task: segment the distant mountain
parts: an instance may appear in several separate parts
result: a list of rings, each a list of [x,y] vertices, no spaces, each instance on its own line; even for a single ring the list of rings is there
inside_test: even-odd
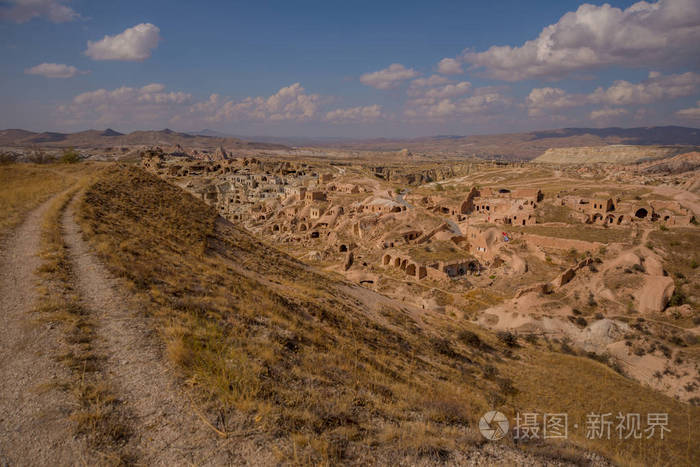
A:
[[[463,136],[455,135],[441,135],[410,139],[379,138],[368,140],[357,140],[333,137],[310,138],[304,137],[272,137],[268,136],[248,137],[235,136],[209,129],[188,133],[177,132],[170,129],[142,131],[123,134],[111,129],[101,130],[90,130],[74,133],[43,132],[39,133],[18,129],[0,130],[0,146],[22,147],[27,146],[93,148],[113,148],[135,146],[158,146],[169,147],[177,144],[190,148],[214,149],[220,147],[227,149],[286,149],[290,146],[302,146],[374,151],[389,151],[394,152],[406,149],[415,154],[442,155],[453,157],[474,156],[478,157],[513,160],[531,160],[554,148],[595,147],[616,144],[647,146],[682,146],[689,151],[700,145],[700,129],[674,126],[657,127],[619,128],[566,128],[519,133]]]
[[[285,137],[281,136],[249,135],[241,135],[231,134],[209,129],[205,129],[190,133],[194,135],[213,137],[234,138],[246,140],[296,146],[321,146],[346,142],[359,141],[355,139],[342,137],[308,137],[302,136],[298,137],[292,136]]]
[[[89,130],[73,133],[65,133],[47,132],[39,133],[18,129],[0,130],[0,146],[20,147],[39,146],[58,148],[64,147],[87,148],[107,148],[137,146],[173,146],[178,144],[184,147],[201,148],[214,148],[223,147],[227,149],[286,149],[284,145],[261,142],[251,142],[228,136],[208,136],[177,132],[170,129],[166,129],[158,131],[136,131],[127,134],[123,134],[112,129],[100,130]]]
[[[109,128],[107,129],[101,133],[101,136],[123,136],[123,134]]]
[[[473,156],[522,160],[528,160],[538,157],[550,148],[584,147],[603,146],[613,144],[644,145],[700,146],[700,129],[672,126],[658,127],[622,128],[568,128],[520,133],[464,136],[444,135],[411,139],[377,139],[361,141],[341,142],[329,145],[334,147],[361,150],[397,151],[406,148],[415,153],[442,154],[457,156]]]
[[[604,139],[612,138],[617,139],[624,139],[625,144],[650,145],[652,144],[691,145],[696,145],[700,144],[700,129],[672,126],[665,126],[661,127],[652,127],[622,128],[614,127],[595,129],[597,128],[567,128],[556,130],[533,132],[529,133],[534,135],[536,139],[557,138],[564,138],[576,136],[592,135]]]
[[[197,132],[193,132],[192,134],[198,136],[214,137],[223,138],[229,138],[236,137],[236,136],[215,130],[208,129],[204,129]]]

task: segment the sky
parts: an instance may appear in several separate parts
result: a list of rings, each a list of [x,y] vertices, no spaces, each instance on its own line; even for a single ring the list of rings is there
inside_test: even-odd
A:
[[[213,130],[240,136],[387,138],[515,132],[565,127],[585,127],[675,125],[700,127],[700,0],[589,2],[558,0],[477,2],[434,0],[430,2],[380,1],[180,1],[0,0],[0,128],[21,128],[37,131],[70,131],[111,128],[124,132],[140,129]]]

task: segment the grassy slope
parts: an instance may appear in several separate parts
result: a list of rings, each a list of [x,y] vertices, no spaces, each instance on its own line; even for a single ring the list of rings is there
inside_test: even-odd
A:
[[[653,393],[615,375],[598,382],[598,392],[587,396],[575,391],[581,374],[599,370],[600,364],[579,358],[571,372],[541,359],[542,351],[529,346],[512,352],[491,335],[478,331],[483,345],[464,332],[470,324],[449,322],[444,316],[429,317],[430,327],[421,327],[405,310],[376,298],[376,306],[364,307],[356,290],[318,273],[233,226],[217,219],[214,211],[182,191],[135,168],[115,167],[106,172],[86,193],[80,211],[84,231],[112,271],[143,298],[155,319],[168,356],[177,364],[185,381],[196,388],[212,413],[219,413],[219,429],[267,442],[264,449],[276,449],[282,459],[304,462],[333,462],[343,459],[393,461],[423,457],[452,460],[482,442],[474,431],[476,421],[487,408],[496,405],[511,413],[513,408],[537,399],[538,390],[527,375],[550,377],[555,370],[559,383],[549,388],[552,399],[568,400],[576,412],[598,410],[605,394],[619,394],[641,413],[648,410],[636,403],[638,395]],[[644,452],[601,443],[594,446],[609,455],[645,462]],[[686,408],[654,393],[655,410],[677,413]],[[685,424],[673,434],[682,440],[689,435]],[[666,445],[669,450],[686,452],[678,443]],[[545,450],[544,455],[563,455],[560,451]],[[500,374],[523,378],[513,382]],[[563,358],[544,352],[548,359]]]
[[[74,286],[75,278],[62,231],[62,217],[69,203],[79,189],[89,183],[90,169],[83,167],[83,176],[74,181],[75,186],[53,199],[42,221],[42,264],[37,272],[42,281],[39,290],[40,294],[36,309],[40,314],[40,319],[59,326],[63,333],[61,341],[61,353],[54,357],[68,368],[71,377],[55,383],[75,398],[76,403],[69,415],[73,421],[76,435],[84,435],[90,448],[103,465],[122,465],[131,462],[130,454],[123,451],[123,442],[129,435],[129,429],[119,408],[120,404],[106,380],[102,367],[102,357],[97,354],[94,348],[94,322],[80,303],[80,299]]]
[[[67,165],[63,164],[37,165],[31,164],[9,164],[0,166],[0,235],[20,223],[26,213],[54,194],[71,186],[75,181],[75,175],[85,170],[86,164]]]

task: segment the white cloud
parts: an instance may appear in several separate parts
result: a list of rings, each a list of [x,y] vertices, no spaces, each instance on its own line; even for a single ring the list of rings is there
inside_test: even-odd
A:
[[[682,109],[676,112],[676,115],[684,119],[695,120],[700,120],[700,101],[696,101],[696,107]]]
[[[149,23],[141,23],[114,36],[106,36],[102,39],[96,42],[88,41],[85,54],[95,60],[111,60],[134,61],[142,61],[150,57],[153,49],[157,47],[160,40],[159,28]]]
[[[419,73],[414,70],[405,68],[402,64],[395,63],[384,69],[374,72],[368,73],[361,75],[360,80],[365,85],[384,90],[395,87],[403,81],[416,77]]]
[[[691,95],[700,87],[700,74],[692,72],[674,75],[663,75],[658,72],[651,72],[648,79],[639,83],[633,83],[622,80],[616,81],[608,89],[598,88],[591,95],[589,99],[593,102],[613,105],[648,104],[659,100],[670,99]]]
[[[641,1],[624,10],[606,4],[599,6],[584,3],[574,12],[568,12],[556,23],[545,27],[537,38],[526,42],[520,47],[494,46],[483,52],[465,52],[462,59],[477,67],[484,67],[491,76],[508,81],[514,81],[536,77],[557,78],[571,72],[609,65],[638,66],[654,66],[667,63],[697,64],[697,48],[700,41],[700,3],[696,0],[660,0],[655,3]]]
[[[297,82],[289,86],[281,88],[278,92],[268,97],[248,97],[239,101],[222,99],[218,94],[212,94],[208,100],[194,104],[190,108],[190,112],[207,121],[213,122],[239,120],[267,120],[271,121],[288,120],[302,121],[311,119],[317,116],[322,97],[316,94],[307,94],[304,88]]]
[[[464,81],[454,84],[449,84],[429,89],[425,91],[424,96],[428,98],[434,98],[438,99],[454,97],[462,95],[468,93],[471,89],[471,83]]]
[[[414,99],[408,101],[404,114],[408,117],[414,119],[426,118],[429,119],[437,119],[451,117],[460,117],[478,115],[488,116],[499,110],[503,111],[508,104],[510,104],[510,99],[504,96],[498,91],[489,87],[475,89],[472,96],[458,98],[442,97],[421,97]]]
[[[34,18],[43,17],[54,23],[58,23],[69,22],[80,18],[80,15],[71,8],[63,4],[65,2],[61,0],[10,0],[1,3],[6,6],[0,6],[0,18],[20,23],[24,23]]]
[[[414,79],[411,83],[411,87],[418,87],[435,86],[448,83],[450,80],[446,77],[434,74],[427,78],[420,78]]]
[[[50,78],[70,78],[85,72],[82,72],[75,67],[63,64],[49,63],[43,63],[33,67],[25,69],[25,74],[38,75]]]
[[[438,71],[443,74],[460,74],[464,72],[461,67],[461,63],[457,60],[452,58],[443,58],[438,64]]]
[[[533,89],[526,100],[529,116],[541,116],[550,111],[554,112],[562,109],[592,104],[602,104],[607,108],[634,105],[645,105],[664,100],[670,100],[691,95],[697,92],[700,87],[700,74],[692,72],[673,75],[664,75],[658,72],[651,72],[648,79],[637,83],[621,80],[616,81],[608,88],[599,87],[590,94],[574,94],[568,93],[562,89],[549,87]],[[604,114],[594,111],[599,116]]]
[[[58,110],[63,120],[70,124],[92,126],[96,123],[101,126],[127,126],[159,124],[172,118],[180,112],[186,109],[185,105],[191,102],[192,98],[190,94],[182,92],[167,92],[163,84],[153,83],[140,88],[128,87],[124,86],[113,90],[101,89],[82,93],[74,97],[71,103],[59,106]]]
[[[382,117],[382,107],[378,105],[373,105],[369,106],[360,106],[351,108],[337,109],[327,112],[325,116],[325,119],[332,122],[360,122],[365,123],[374,121]]]
[[[590,119],[595,120],[611,121],[619,117],[627,115],[629,111],[623,108],[602,108],[604,109],[593,110],[590,114]]]
[[[586,97],[582,95],[576,95],[570,94],[559,88],[546,87],[532,89],[526,100],[529,116],[541,116],[552,110],[558,110],[581,105],[586,102]]]

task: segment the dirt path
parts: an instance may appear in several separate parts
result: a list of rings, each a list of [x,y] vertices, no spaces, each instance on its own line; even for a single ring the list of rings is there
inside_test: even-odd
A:
[[[91,252],[87,244],[82,238],[79,227],[74,219],[75,199],[64,214],[63,221],[65,239],[76,276],[76,286],[84,305],[92,314],[97,327],[97,348],[99,353],[105,356],[104,371],[115,391],[133,416],[133,420],[127,420],[133,430],[128,451],[135,453],[139,464],[152,465],[170,465],[237,464],[249,462],[253,453],[242,444],[235,443],[235,452],[231,452],[231,439],[222,439],[199,418],[189,399],[162,358],[162,352],[152,334],[152,323],[140,313],[139,307],[122,292],[116,282]]]
[[[86,463],[85,447],[82,442],[74,438],[72,425],[68,417],[75,403],[72,397],[58,388],[56,384],[71,378],[65,366],[55,361],[55,357],[61,353],[59,342],[61,331],[59,327],[36,321],[38,317],[33,311],[37,299],[35,271],[42,261],[39,257],[42,219],[51,199],[29,214],[23,224],[7,237],[0,253],[0,351],[0,465],[69,465]]]

